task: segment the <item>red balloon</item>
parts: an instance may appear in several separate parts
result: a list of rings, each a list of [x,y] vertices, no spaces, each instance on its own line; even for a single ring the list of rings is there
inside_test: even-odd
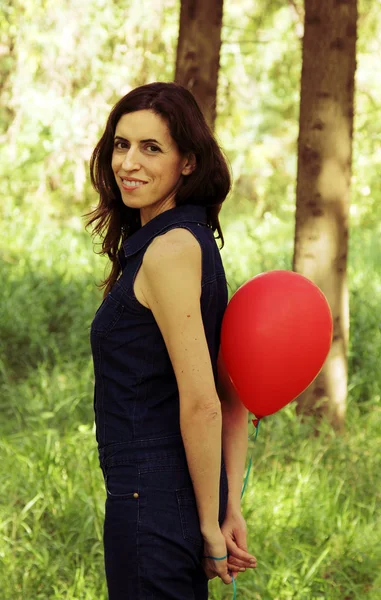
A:
[[[258,419],[276,412],[293,400],[311,384],[320,371],[327,357],[332,341],[333,328],[331,311],[324,294],[312,281],[297,273],[290,271],[275,270],[255,276],[240,287],[233,296],[226,308],[221,326],[221,350],[227,371],[241,401]]]

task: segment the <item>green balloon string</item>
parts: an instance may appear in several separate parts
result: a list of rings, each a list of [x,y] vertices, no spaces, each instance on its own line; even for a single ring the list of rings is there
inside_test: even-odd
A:
[[[250,459],[248,469],[244,482],[243,488],[241,494],[241,500],[245,491],[249,475],[252,464],[252,457],[250,457]],[[259,419],[255,428],[256,430],[254,441],[257,439],[260,425],[261,421]]]
[[[243,496],[246,488],[246,487],[252,464],[252,457],[250,457],[249,465],[248,468],[243,487],[241,494],[241,500]],[[233,585],[234,591],[233,600],[236,600],[237,588],[236,582],[233,574],[229,571],[229,573],[231,576],[233,581]],[[257,424],[255,427],[256,433],[255,432],[254,442],[257,439],[259,430],[260,423],[260,419],[258,419]]]

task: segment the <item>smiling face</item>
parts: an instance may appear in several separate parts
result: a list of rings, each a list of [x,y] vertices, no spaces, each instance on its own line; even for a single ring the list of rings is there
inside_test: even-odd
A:
[[[190,174],[195,166],[194,156],[188,157],[181,155],[164,119],[150,110],[142,110],[124,114],[117,123],[114,138],[114,146],[111,166],[124,204],[131,208],[139,208],[142,226],[157,215],[167,210],[175,207],[175,196],[183,177]]]

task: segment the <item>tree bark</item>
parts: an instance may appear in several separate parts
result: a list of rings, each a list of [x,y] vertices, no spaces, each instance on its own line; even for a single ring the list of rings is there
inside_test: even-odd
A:
[[[297,398],[297,413],[312,414],[320,418],[326,415],[336,430],[343,429],[345,421],[347,390],[347,356],[349,336],[349,305],[347,279],[348,221],[351,172],[354,101],[354,85],[356,64],[357,10],[356,0],[306,0],[300,110],[300,127],[298,143],[298,162],[295,237],[293,269],[315,282],[325,294],[332,310],[334,324],[333,341],[331,349],[322,371],[306,391]]]
[[[216,116],[216,103],[220,57],[222,19],[223,15],[223,0],[181,0],[181,7],[179,36],[177,50],[175,81],[190,90],[196,99],[209,125],[213,130]]]

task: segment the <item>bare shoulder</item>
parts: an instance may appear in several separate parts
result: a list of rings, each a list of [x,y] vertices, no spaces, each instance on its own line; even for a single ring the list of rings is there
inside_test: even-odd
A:
[[[202,265],[202,251],[199,243],[193,234],[187,229],[179,227],[170,230],[164,234],[157,236],[150,245],[145,254],[143,262],[145,267],[157,268],[165,268],[176,262],[182,264],[185,269],[192,268],[196,269],[199,276],[201,277]]]
[[[188,248],[192,247],[198,250],[201,256],[201,249],[199,244],[197,240],[193,234],[188,229],[181,227],[176,227],[163,234],[156,237],[150,245],[148,249],[146,254],[150,255],[154,253],[152,250],[153,248],[157,249],[159,247],[164,250],[166,247],[170,247],[173,251],[173,245],[177,245],[184,246]]]
[[[157,237],[147,250],[144,263],[145,285],[145,297],[163,336],[175,372],[181,399],[181,406],[193,406],[199,403],[205,406],[216,400],[216,392],[212,367],[201,311],[200,301],[202,289],[201,280],[201,249],[198,241],[189,230],[178,228]]]

